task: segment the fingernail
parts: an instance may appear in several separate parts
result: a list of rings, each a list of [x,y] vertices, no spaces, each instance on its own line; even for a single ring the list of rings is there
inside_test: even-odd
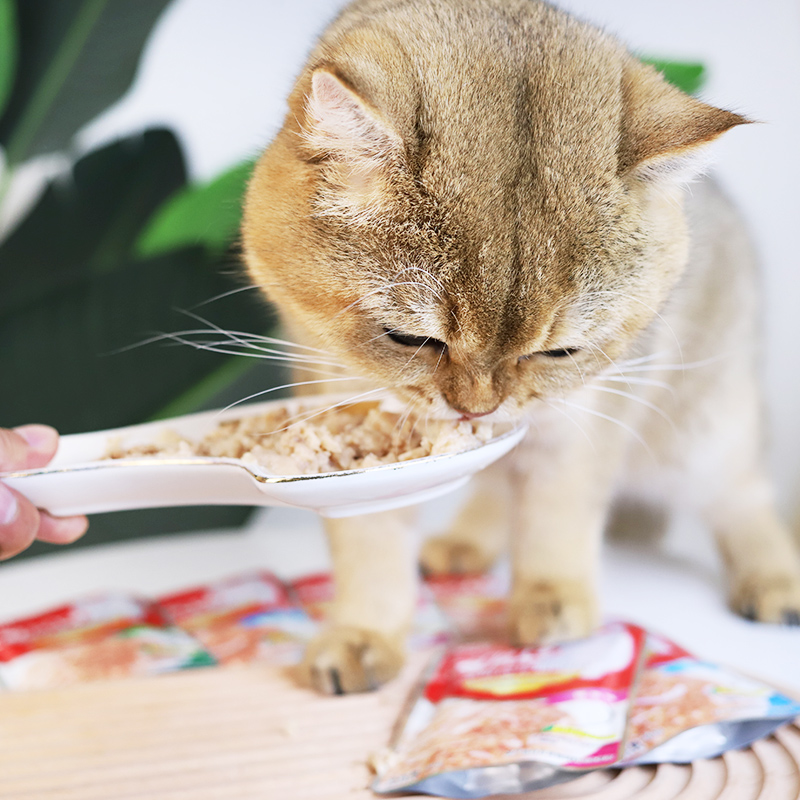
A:
[[[14,428],[14,432],[20,436],[25,440],[32,450],[43,453],[49,453],[54,449],[58,434],[56,430],[49,426],[35,424],[37,425],[27,425]]]
[[[17,515],[18,511],[18,502],[16,496],[4,485],[0,483],[0,525],[6,525],[11,523]]]

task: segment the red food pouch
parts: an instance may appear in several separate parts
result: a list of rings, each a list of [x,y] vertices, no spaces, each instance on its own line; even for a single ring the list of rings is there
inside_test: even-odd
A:
[[[800,715],[800,704],[762,683],[711,663],[700,660],[673,642],[660,635],[648,633],[646,643],[646,661],[631,707],[629,734],[622,764],[642,764],[663,762],[686,763],[703,758],[712,758],[728,750],[740,748],[768,735],[781,725]]]
[[[175,623],[198,638],[221,664],[244,663],[256,660],[276,664],[293,664],[300,660],[307,641],[316,630],[316,626],[306,613],[294,603],[283,583],[271,573],[259,572],[231,578],[159,598],[158,604]]]
[[[148,675],[216,663],[208,651],[190,634],[170,624],[158,607],[150,602],[123,593],[109,593],[75,601],[35,616],[0,625],[0,681],[11,689],[50,688],[100,679]]]
[[[434,598],[437,605],[460,640],[480,641],[485,640],[503,641],[507,636],[507,608],[508,580],[495,572],[476,575],[448,575],[425,578],[425,585]]]
[[[449,797],[471,797],[527,791],[560,783],[591,769],[612,765],[620,758],[624,744],[629,700],[640,665],[645,634],[640,628],[622,623],[609,623],[587,639],[536,648],[514,648],[492,643],[458,645],[446,651],[420,689],[391,746],[373,760],[377,775],[372,787],[376,792],[421,791]]]

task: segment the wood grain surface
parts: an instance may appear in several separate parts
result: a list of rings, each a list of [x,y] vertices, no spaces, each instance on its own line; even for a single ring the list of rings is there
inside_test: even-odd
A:
[[[150,678],[97,682],[64,689],[0,694],[0,800],[15,800],[355,800],[370,798],[368,756],[387,743],[393,723],[425,659],[418,653],[400,678],[376,693],[325,698],[298,686],[288,673],[269,667],[208,668]],[[746,750],[685,766],[667,765],[595,772],[561,786],[524,795],[539,800],[578,798],[589,800],[793,800],[800,798],[800,729],[789,725],[773,736]]]

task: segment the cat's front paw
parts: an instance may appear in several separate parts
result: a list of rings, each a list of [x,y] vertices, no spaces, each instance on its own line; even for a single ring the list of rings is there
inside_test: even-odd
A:
[[[398,674],[404,660],[403,650],[378,632],[347,626],[334,626],[315,637],[308,645],[302,667],[308,682],[318,691],[325,694],[344,694],[374,690]]]
[[[587,584],[577,581],[541,579],[516,582],[510,602],[509,614],[510,638],[513,644],[520,646],[573,639],[588,635],[596,628],[599,618],[595,593]]]
[[[495,553],[481,548],[476,544],[472,542],[461,541],[453,537],[445,536],[438,536],[426,540],[422,546],[419,559],[421,568],[424,574],[433,576],[463,574],[476,574],[488,571],[492,566],[496,557]]]
[[[800,625],[800,577],[792,575],[751,575],[734,583],[730,598],[730,605],[733,610],[748,619],[768,623],[780,623],[790,625]]]

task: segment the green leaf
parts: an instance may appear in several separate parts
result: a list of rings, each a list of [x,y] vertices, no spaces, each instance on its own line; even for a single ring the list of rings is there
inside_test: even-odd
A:
[[[169,195],[185,184],[185,168],[179,146],[173,134],[166,130],[151,130],[113,143],[91,153],[76,163],[71,174],[50,184],[32,211],[0,246],[0,262],[3,266],[3,290],[0,294],[0,317],[81,278],[130,266],[128,255],[144,223]]]
[[[706,78],[706,67],[700,62],[682,62],[645,57],[641,60],[651,65],[661,72],[666,80],[688,94],[695,94],[702,88]]]
[[[216,370],[207,375],[191,386],[150,417],[148,421],[154,421],[187,414],[195,412],[203,408],[210,408],[213,400],[253,369],[256,365],[251,358],[230,356]]]
[[[232,168],[208,184],[186,187],[175,194],[155,213],[136,243],[136,253],[141,256],[153,256],[185,246],[202,245],[213,252],[222,252],[234,239],[238,232],[241,214],[241,203],[246,184],[254,165],[250,160]]]
[[[6,427],[37,421],[53,425],[64,433],[101,429],[145,421],[227,364],[227,357],[165,340],[131,347],[161,333],[199,327],[174,308],[189,308],[230,290],[238,282],[196,248],[129,265],[110,273],[80,275],[69,284],[52,288],[34,302],[0,317],[0,375],[4,375],[4,391],[0,393],[0,419]],[[238,293],[225,298],[204,309],[207,317],[222,328],[257,331],[265,329],[271,320],[262,303],[250,293]],[[260,386],[276,385],[279,373],[268,361],[257,361],[255,372]],[[19,264],[7,264],[8,269],[17,269]]]
[[[14,0],[0,0],[0,116],[10,96],[15,76],[18,49],[16,16]]]
[[[5,149],[7,162],[13,166],[32,156],[65,149],[79,129],[120,97],[131,85],[145,41],[153,25],[169,0],[23,0],[17,7],[20,46],[16,79],[4,114],[0,120],[0,144]]]
[[[3,266],[3,290],[0,294],[0,373],[14,390],[0,392],[0,418],[6,426],[32,420],[47,421],[65,432],[112,427],[148,419],[182,398],[182,410],[208,399],[235,375],[222,370],[229,357],[181,346],[151,345],[112,355],[113,351],[141,342],[154,333],[199,327],[197,322],[175,312],[175,308],[190,308],[221,295],[228,295],[202,309],[215,325],[262,333],[272,321],[262,301],[252,292],[230,293],[244,284],[231,268],[231,252],[216,260],[203,248],[187,248],[144,261],[129,256],[145,220],[185,181],[183,162],[175,137],[169,131],[155,130],[110,144],[78,161],[69,177],[54,181],[25,220],[0,247],[0,262]],[[258,368],[264,386],[269,386],[272,373]]]

